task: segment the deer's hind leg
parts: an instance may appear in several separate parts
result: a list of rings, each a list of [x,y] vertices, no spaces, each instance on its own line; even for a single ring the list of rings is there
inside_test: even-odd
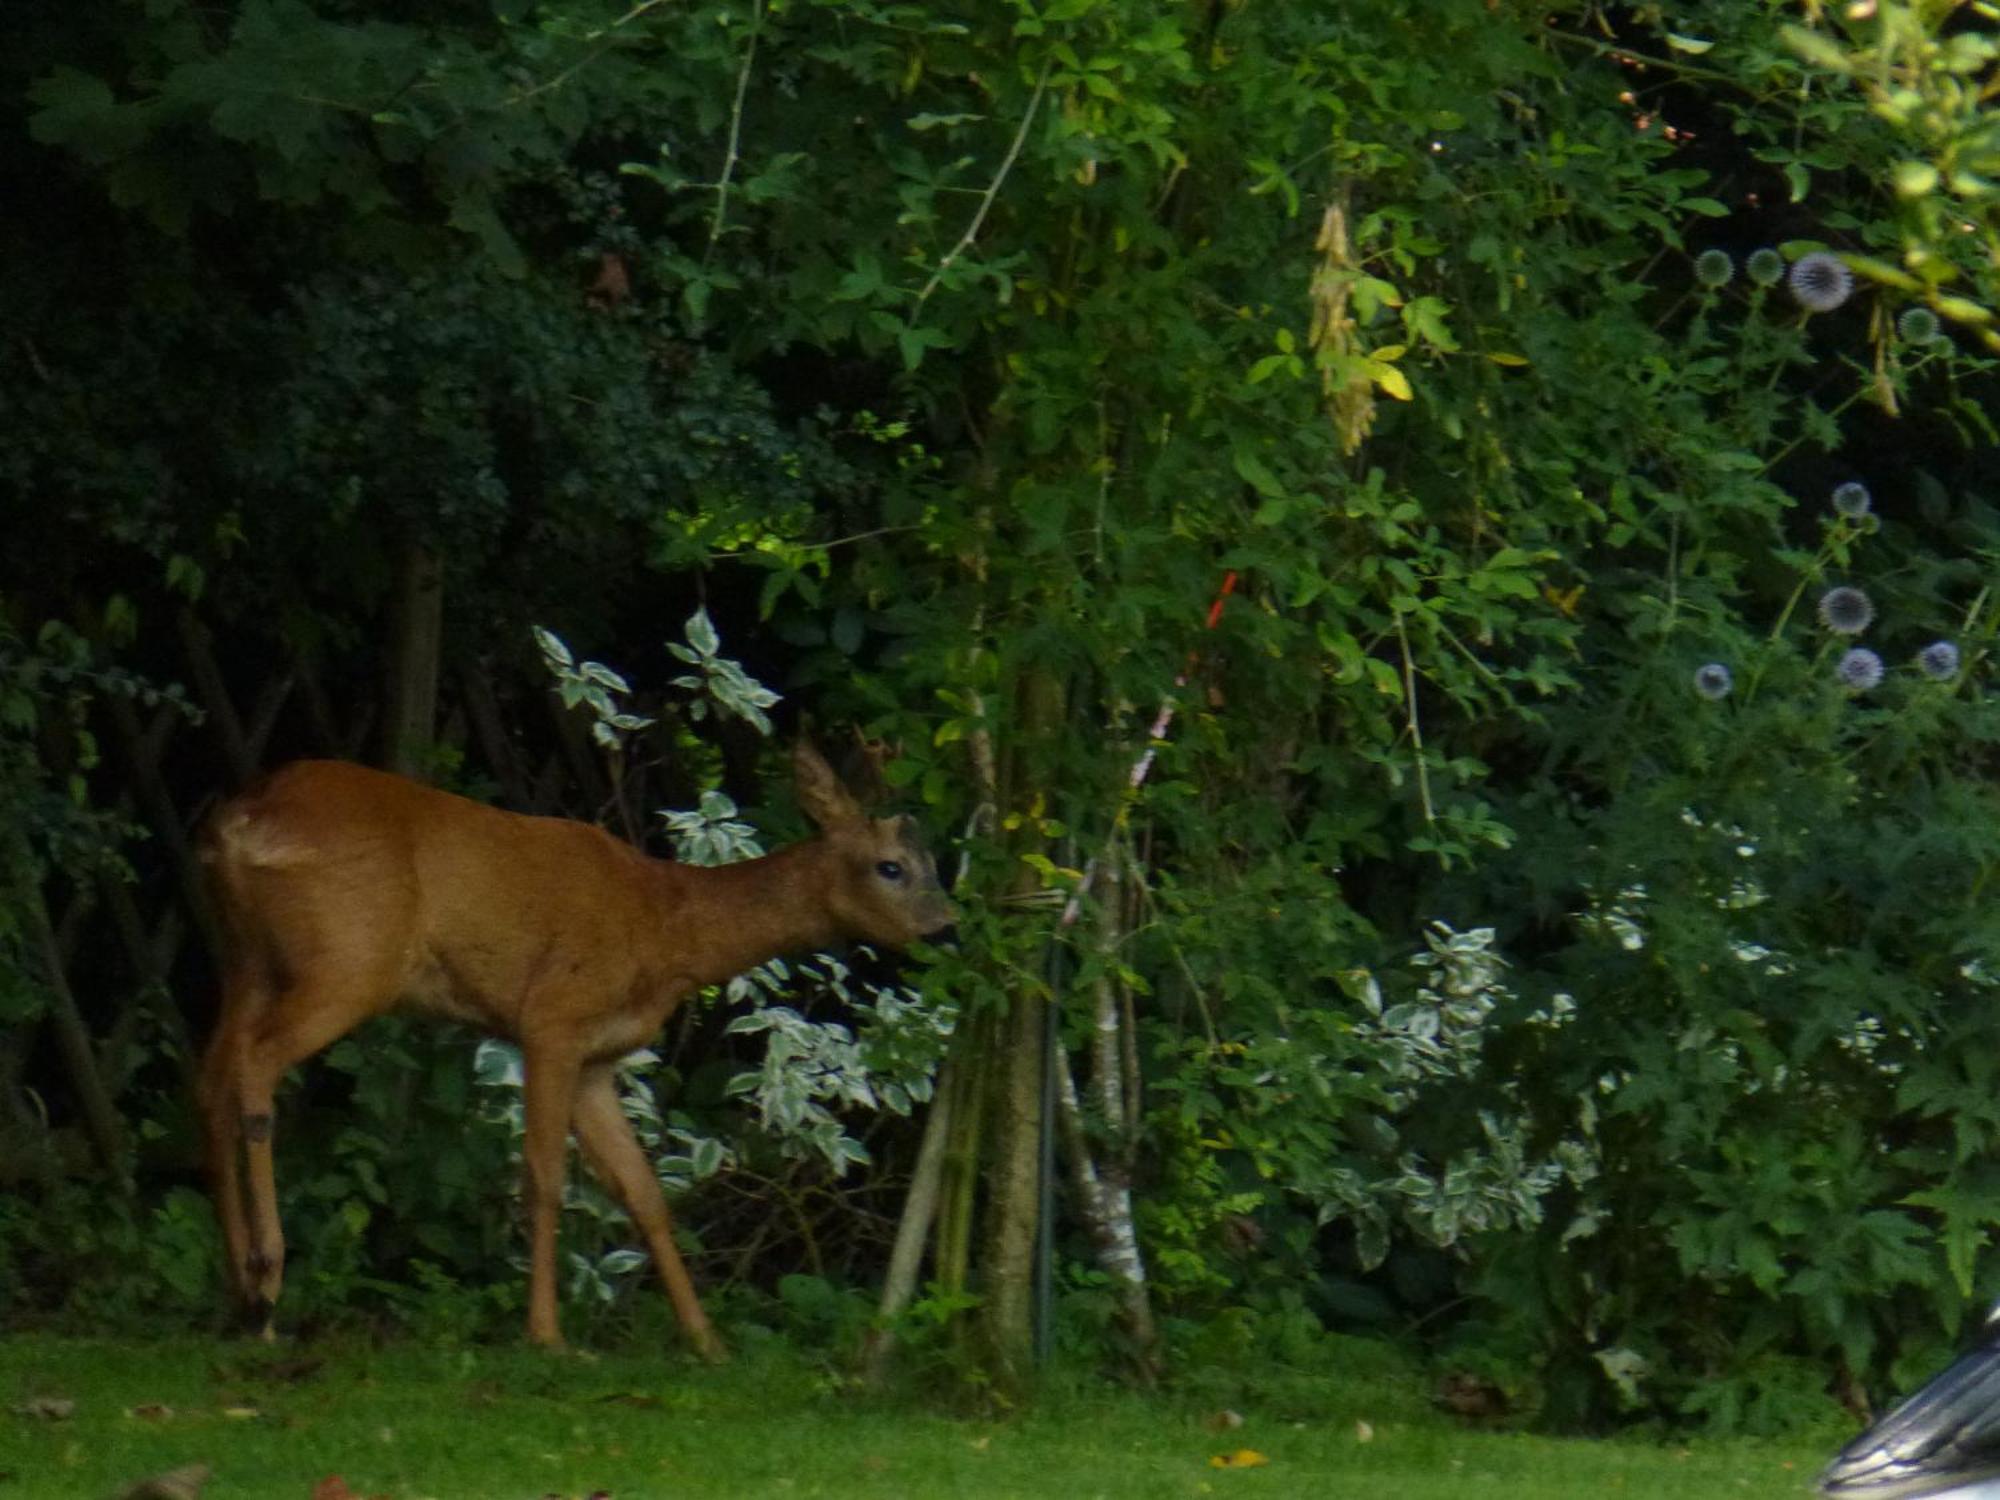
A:
[[[211,1188],[224,1243],[226,1283],[238,1312],[246,1316],[250,1313],[253,1279],[243,1171],[243,1147],[238,1085],[243,1037],[248,1019],[268,1003],[268,993],[254,977],[238,967],[224,975],[220,1017],[204,1054],[197,1086],[197,1101],[204,1128],[206,1158]]]
[[[699,1354],[713,1364],[728,1356],[703,1309],[674,1241],[672,1221],[655,1171],[640,1146],[617,1096],[614,1064],[594,1063],[584,1069],[577,1088],[573,1117],[574,1131],[590,1169],[623,1205],[644,1238],[686,1336]]]
[[[273,1314],[282,1288],[285,1245],[278,1207],[274,1162],[274,1094],[285,1072],[393,1004],[397,992],[394,980],[383,974],[342,975],[336,965],[318,977],[300,979],[273,994],[243,1025],[234,1050],[227,1104],[216,1108],[233,1107],[244,1174],[241,1211],[247,1220],[247,1245],[241,1260],[245,1273],[244,1299],[252,1314],[262,1318],[264,1338],[274,1337]]]

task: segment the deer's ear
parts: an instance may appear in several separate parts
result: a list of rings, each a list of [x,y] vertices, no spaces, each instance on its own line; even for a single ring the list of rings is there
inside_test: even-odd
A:
[[[794,775],[800,805],[810,818],[823,829],[863,820],[864,814],[860,806],[818,752],[804,738],[795,743],[793,754]]]

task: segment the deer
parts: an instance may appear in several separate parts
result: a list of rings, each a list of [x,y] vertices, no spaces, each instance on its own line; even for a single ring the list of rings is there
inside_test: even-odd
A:
[[[948,940],[957,914],[912,818],[873,818],[803,738],[791,755],[797,796],[818,835],[754,859],[709,868],[656,859],[590,823],[504,811],[397,775],[343,761],[289,763],[214,809],[198,846],[223,934],[219,1014],[196,1084],[231,1293],[244,1317],[272,1340],[285,1260],[273,1165],[274,1093],[284,1074],[369,1019],[400,1006],[468,1024],[516,1044],[524,1067],[523,1195],[530,1249],[526,1338],[560,1349],[555,1253],[570,1137],[641,1233],[686,1339],[711,1362],[727,1357],[679,1255],[662,1189],[622,1110],[614,1069],[692,995],[779,955],[859,940],[893,949]]]

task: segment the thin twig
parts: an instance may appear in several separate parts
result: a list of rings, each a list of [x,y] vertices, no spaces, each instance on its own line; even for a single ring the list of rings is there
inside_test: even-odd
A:
[[[510,96],[508,104],[517,105],[559,87],[594,62],[609,49],[609,42],[594,47],[576,62],[541,83]],[[594,43],[627,25],[640,16],[666,2],[666,0],[642,0],[623,16],[603,27],[585,34],[583,40],[587,43]]]
[[[719,239],[725,218],[728,194],[734,170],[738,162],[743,111],[749,80],[754,63],[763,15],[762,0],[753,0],[753,22],[732,105],[725,161],[715,185],[717,200],[703,259],[705,264]]]
[[[1415,761],[1420,797],[1427,825],[1435,826],[1436,816],[1429,783],[1425,752],[1418,712],[1413,661],[1403,617],[1399,612],[1395,618],[1403,665],[1407,721],[1415,750]]]
[[[788,544],[799,552],[825,551],[879,537],[921,529],[922,522],[900,525],[886,526],[819,542],[801,542]],[[721,562],[740,556],[739,551],[714,551],[708,554],[709,562]]]
[[[981,196],[981,200],[970,223],[957,243],[941,260],[927,283],[919,294],[912,309],[912,318],[937,288],[946,272],[961,254],[972,245],[1004,182],[1018,157],[1045,93],[1053,61],[1045,60],[1027,109],[998,171]]]
[[[1722,84],[1754,98],[1764,97],[1737,77],[1717,70],[1671,58],[1637,51],[1623,44],[1602,42],[1594,38],[1549,27],[1542,34],[1554,41],[1582,47],[1611,59],[1629,59],[1634,62],[1674,73],[1685,78],[1696,78]]]

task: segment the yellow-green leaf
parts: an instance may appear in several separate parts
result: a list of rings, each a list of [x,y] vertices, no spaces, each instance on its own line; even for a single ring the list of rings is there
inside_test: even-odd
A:
[[[1370,372],[1376,385],[1393,398],[1405,402],[1413,400],[1413,391],[1407,378],[1400,369],[1392,365],[1374,365]]]
[[[1939,174],[1936,167],[1927,162],[1912,160],[1907,160],[1897,164],[1893,170],[1894,185],[1898,194],[1906,198],[1923,196],[1935,190],[1939,181]]]
[[[1955,321],[1977,325],[1991,322],[1994,313],[1986,307],[1962,297],[1946,296],[1938,299],[1935,304],[1936,310],[1942,315]]]

